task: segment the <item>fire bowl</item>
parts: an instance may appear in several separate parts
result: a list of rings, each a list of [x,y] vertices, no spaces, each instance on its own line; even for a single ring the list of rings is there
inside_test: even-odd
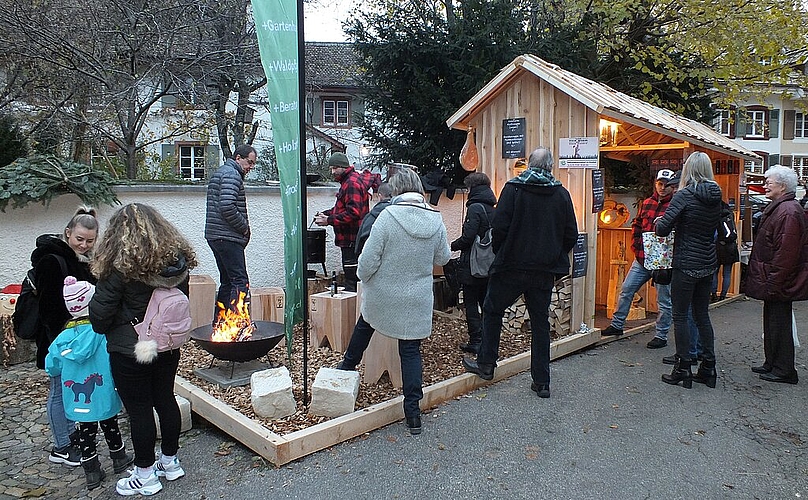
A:
[[[256,329],[248,340],[236,342],[215,342],[210,340],[213,329],[212,325],[205,325],[192,330],[190,337],[201,347],[216,358],[224,361],[245,362],[257,359],[265,355],[284,338],[284,324],[276,322],[254,321]]]

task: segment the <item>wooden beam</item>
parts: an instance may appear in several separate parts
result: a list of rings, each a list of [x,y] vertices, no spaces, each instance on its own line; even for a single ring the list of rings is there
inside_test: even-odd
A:
[[[670,150],[686,149],[687,143],[655,144],[621,146],[600,146],[600,152],[626,151],[629,152],[631,151]]]

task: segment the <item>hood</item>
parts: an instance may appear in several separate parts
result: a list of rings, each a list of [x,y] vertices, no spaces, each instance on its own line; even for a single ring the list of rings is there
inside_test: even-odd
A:
[[[47,234],[39,236],[36,240],[36,247],[31,256],[31,261],[33,267],[46,255],[55,254],[67,259],[76,259],[76,253],[69,246],[58,234]]]
[[[187,261],[184,255],[179,254],[176,261],[168,266],[158,275],[153,275],[146,278],[144,282],[150,286],[157,287],[169,288],[178,286],[187,279],[189,272]]]
[[[708,206],[716,205],[720,205],[722,198],[721,190],[717,183],[713,182],[702,182],[693,186],[688,186],[687,189],[692,190],[696,199]]]
[[[466,206],[476,203],[482,203],[493,207],[497,202],[496,197],[490,186],[483,185],[479,185],[471,188]]]
[[[536,184],[513,183],[512,185],[516,186],[518,189],[527,191],[534,194],[547,196],[552,195],[556,192],[557,189],[563,188],[563,185],[554,186],[534,185]]]
[[[436,232],[440,231],[443,225],[443,221],[440,213],[432,209],[426,203],[422,195],[415,193],[405,193],[394,198],[391,204],[383,210],[382,214],[389,214],[402,230],[412,237],[418,239],[430,239]]]
[[[98,349],[106,349],[105,344],[105,337],[102,335],[94,334],[89,323],[83,324],[71,327],[67,330],[73,335],[60,335],[57,339],[57,346],[62,357],[67,360],[73,361],[80,364],[93,357]],[[89,329],[91,334],[83,331]]]
[[[360,172],[357,172],[360,182],[365,188],[367,190],[371,189],[375,192],[377,191],[382,182],[381,174],[377,173],[373,173],[368,170],[364,170]]]
[[[230,158],[225,161],[224,165],[234,168],[239,174],[242,178],[242,180],[245,176],[245,175],[241,167],[234,159]]]

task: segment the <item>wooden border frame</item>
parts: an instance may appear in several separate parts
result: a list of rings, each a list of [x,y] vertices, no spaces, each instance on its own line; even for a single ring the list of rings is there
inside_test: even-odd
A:
[[[261,424],[239,412],[181,377],[177,377],[174,386],[175,393],[191,401],[192,410],[247,447],[272,463],[279,466],[368,432],[390,424],[403,418],[403,395],[283,436],[273,433]],[[433,408],[443,402],[469,392],[479,387],[511,377],[530,368],[530,352],[525,352],[507,359],[498,364],[493,381],[487,382],[472,374],[463,374],[425,388],[421,408]],[[573,334],[551,344],[551,360],[559,358],[594,344],[600,340],[600,330],[596,329],[584,334]]]

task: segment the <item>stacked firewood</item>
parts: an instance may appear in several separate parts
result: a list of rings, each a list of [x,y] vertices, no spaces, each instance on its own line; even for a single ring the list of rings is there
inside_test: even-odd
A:
[[[552,294],[549,315],[550,328],[553,333],[552,337],[557,338],[569,335],[572,331],[570,324],[572,304],[572,281],[570,275],[556,281]],[[523,296],[520,296],[513,305],[506,309],[503,319],[503,332],[525,332],[529,327],[529,316]]]

